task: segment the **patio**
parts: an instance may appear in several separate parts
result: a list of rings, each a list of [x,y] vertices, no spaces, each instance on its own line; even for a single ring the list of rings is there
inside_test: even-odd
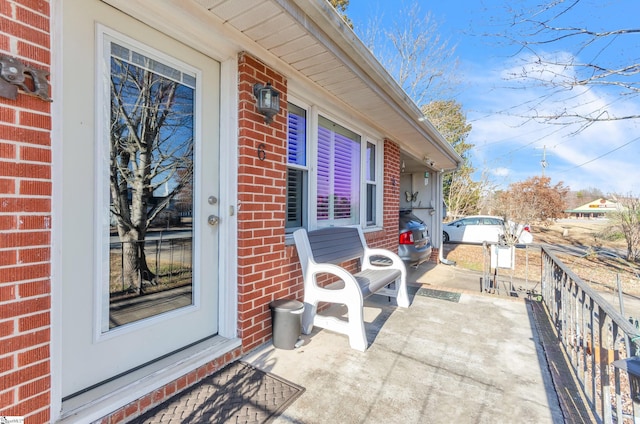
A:
[[[506,290],[508,281],[492,294],[481,292],[481,273],[450,266],[427,263],[409,271],[411,307],[398,309],[388,298],[374,295],[365,302],[365,324],[369,346],[366,353],[351,349],[346,336],[317,328],[309,335],[302,335],[303,345],[294,350],[275,349],[270,342],[139,418],[135,423],[190,422],[264,422],[309,424],[329,422],[352,423],[472,423],[518,422],[555,423],[620,422],[618,418],[638,420],[636,409],[631,409],[626,373],[614,372],[610,360],[623,358],[640,337],[635,328],[614,310],[608,302],[574,276],[549,253],[543,251],[546,284],[542,293],[558,322],[552,326],[545,304],[536,300],[541,282],[522,280],[514,281],[515,290]],[[344,306],[339,305],[328,311],[336,316],[345,314]],[[536,295],[527,295],[534,288]]]
[[[431,289],[440,289],[422,296],[418,283],[414,283],[411,297],[412,303],[409,309],[397,308],[385,298],[375,295],[366,302],[365,319],[370,346],[365,354],[351,349],[345,336],[322,330],[303,337],[304,345],[296,350],[280,350],[269,344],[242,359],[258,368],[305,387],[305,393],[283,412],[275,423],[307,423],[340,422],[344,423],[387,422],[401,423],[504,422],[559,423],[564,421],[534,317],[532,303],[520,298],[480,294],[478,274],[463,271],[443,265],[426,264],[411,273],[409,281],[418,282],[427,274]],[[428,297],[441,292],[460,293],[459,299],[455,296]],[[332,313],[341,314],[340,307]]]

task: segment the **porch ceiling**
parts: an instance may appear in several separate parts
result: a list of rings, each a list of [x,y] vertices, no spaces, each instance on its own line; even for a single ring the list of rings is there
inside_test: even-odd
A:
[[[241,33],[255,45],[267,51],[299,75],[315,83],[318,87],[332,95],[385,137],[399,143],[404,154],[420,160],[427,156],[434,162],[432,169],[436,170],[456,168],[461,159],[429,122],[421,121],[421,114],[419,109],[333,9],[326,0],[194,0],[208,11],[226,27]],[[251,53],[259,54],[259,50]]]

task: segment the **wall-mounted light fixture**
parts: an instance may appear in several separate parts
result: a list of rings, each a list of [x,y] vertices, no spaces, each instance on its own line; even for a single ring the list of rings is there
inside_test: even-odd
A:
[[[258,83],[254,84],[253,89],[254,95],[257,100],[256,106],[259,113],[263,114],[265,117],[265,123],[268,124],[272,121],[274,115],[279,114],[280,104],[280,93],[273,88],[269,82],[265,85]]]

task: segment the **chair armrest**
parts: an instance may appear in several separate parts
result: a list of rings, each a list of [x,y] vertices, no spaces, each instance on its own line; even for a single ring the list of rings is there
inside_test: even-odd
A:
[[[304,277],[304,288],[309,294],[313,294],[322,298],[322,299],[330,302],[343,303],[345,295],[357,296],[361,299],[363,298],[361,290],[354,276],[342,267],[336,265],[324,263],[318,263],[311,261],[308,264],[307,271]],[[319,286],[316,280],[316,276],[323,273],[330,274],[338,278],[344,282],[344,287],[339,289],[329,289]]]
[[[362,269],[382,269],[390,267],[396,268],[406,272],[406,266],[404,262],[397,254],[393,252],[386,249],[378,248],[369,248],[365,248],[362,266]],[[372,256],[379,256],[384,257],[392,261],[392,264],[387,266],[382,265],[378,265],[372,264],[370,260]]]

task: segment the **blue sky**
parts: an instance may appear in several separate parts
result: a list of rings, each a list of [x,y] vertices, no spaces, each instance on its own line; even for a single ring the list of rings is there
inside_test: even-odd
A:
[[[433,19],[437,22],[440,35],[455,47],[459,64],[457,70],[461,80],[455,99],[462,104],[468,120],[474,127],[467,140],[475,146],[472,152],[472,163],[478,170],[486,170],[495,184],[503,186],[543,173],[541,162],[545,151],[547,165],[543,172],[555,183],[562,182],[573,190],[596,188],[607,194],[611,193],[640,195],[640,120],[599,123],[577,133],[577,128],[539,123],[514,116],[528,114],[529,105],[541,98],[542,90],[531,85],[516,90],[506,76],[523,68],[527,55],[505,42],[505,38],[482,35],[506,31],[509,18],[506,7],[536,6],[551,0],[518,0],[438,1],[416,0],[423,15],[430,11]],[[636,0],[583,0],[565,17],[565,25],[598,29],[640,28],[640,2]],[[640,97],[621,96],[611,90],[592,86],[590,90],[576,90],[564,95],[560,103],[540,102],[536,109],[541,113],[548,113],[559,108],[599,108],[613,114],[634,112],[640,115]],[[350,0],[347,12],[359,34],[363,34],[374,17],[379,17],[383,31],[404,19],[398,12],[402,5],[412,5],[413,0]],[[597,53],[582,51],[583,55],[612,55],[628,64],[640,62],[640,35],[621,37],[607,48]],[[571,57],[577,53],[563,45],[545,45],[545,52]]]

